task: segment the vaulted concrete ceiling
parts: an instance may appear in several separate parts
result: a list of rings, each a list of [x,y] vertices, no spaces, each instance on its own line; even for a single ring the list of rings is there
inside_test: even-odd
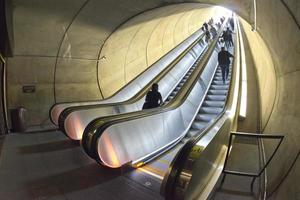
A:
[[[16,41],[14,55],[32,55],[55,56],[65,56],[69,44],[72,44],[71,54],[73,58],[97,59],[102,46],[109,35],[127,20],[138,14],[147,10],[166,5],[176,3],[182,3],[186,1],[171,1],[153,0],[149,1],[127,0],[120,1],[116,0],[53,0],[51,1],[47,0],[43,1],[31,0],[24,1],[18,0],[14,0],[15,43]],[[242,1],[236,0],[219,1],[215,0],[203,1],[187,1],[190,2],[197,2],[223,5],[234,11],[251,23],[253,22],[253,0],[247,0]]]

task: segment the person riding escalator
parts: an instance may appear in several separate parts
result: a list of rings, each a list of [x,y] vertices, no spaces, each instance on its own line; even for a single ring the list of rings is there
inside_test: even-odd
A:
[[[145,102],[142,109],[149,109],[159,107],[163,102],[162,97],[159,91],[158,90],[158,84],[156,83],[155,82],[152,86],[151,90],[147,93],[146,97]]]

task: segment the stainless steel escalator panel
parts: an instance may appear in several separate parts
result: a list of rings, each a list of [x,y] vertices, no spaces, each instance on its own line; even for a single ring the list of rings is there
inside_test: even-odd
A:
[[[183,42],[173,49],[167,54],[155,63],[133,81],[128,84],[110,98],[98,101],[79,102],[61,103],[54,105],[50,112],[50,117],[52,122],[56,125],[58,125],[58,120],[60,115],[62,111],[69,107],[78,106],[94,105],[98,105],[110,103],[121,102],[129,99],[139,92],[145,85],[149,82],[165,68],[189,46],[198,38],[203,34],[202,30],[198,30]],[[196,48],[199,46],[195,47]]]
[[[66,133],[68,137],[74,140],[79,140],[82,138],[83,132],[86,126],[93,120],[100,117],[119,114],[121,113],[132,112],[137,111],[142,109],[142,106],[145,100],[144,97],[139,100],[133,103],[129,104],[121,104],[110,106],[104,106],[91,109],[74,111],[67,116],[64,122],[64,126]],[[196,60],[190,53],[187,53],[174,67],[169,73],[158,82],[159,86],[159,90],[162,95],[164,102],[167,98],[173,91],[181,80],[193,65]],[[203,52],[206,46],[202,46],[202,50]]]
[[[198,112],[202,101],[204,101],[204,94],[210,84],[202,80],[210,82],[217,66],[217,51],[214,51],[207,65],[203,71],[199,79],[192,89],[187,98],[180,106],[172,110],[153,115],[118,123],[110,126],[104,131],[98,140],[97,147],[99,157],[102,163],[110,167],[119,167],[126,163],[131,162],[136,163],[142,161],[149,156],[154,155],[161,150],[179,141],[183,138],[189,129],[193,120]]]

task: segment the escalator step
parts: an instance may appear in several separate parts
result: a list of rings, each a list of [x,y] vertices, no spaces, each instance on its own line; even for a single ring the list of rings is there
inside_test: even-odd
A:
[[[217,114],[221,113],[223,109],[218,107],[201,107],[200,111],[201,113],[212,114]]]
[[[218,81],[222,81],[222,77],[218,77],[220,76],[216,77],[216,75],[213,80]]]
[[[196,129],[194,129],[193,127],[188,131],[187,136],[192,137],[200,133],[200,130]]]
[[[227,90],[229,86],[227,85],[213,85],[212,84],[211,89],[222,90]]]
[[[209,101],[207,100],[203,102],[203,106],[211,106],[216,107],[223,108],[223,107],[225,103],[225,101]]]
[[[207,125],[207,122],[201,121],[198,122],[196,121],[192,124],[192,128],[197,129],[199,131],[203,130]]]
[[[227,90],[223,90],[219,89],[219,90],[214,89],[210,89],[208,92],[208,94],[213,95],[226,95],[227,94]]]
[[[228,79],[227,81],[226,79],[225,84],[223,84],[223,81],[213,81],[214,84],[221,85],[228,85],[229,83]]]
[[[206,98],[206,100],[221,101],[225,101],[226,97],[225,95],[207,95]]]
[[[203,121],[208,122],[217,117],[219,115],[213,114],[197,114],[196,119],[199,120]]]

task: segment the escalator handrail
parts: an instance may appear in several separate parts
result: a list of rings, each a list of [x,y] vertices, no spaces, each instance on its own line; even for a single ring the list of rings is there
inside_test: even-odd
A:
[[[173,199],[174,197],[172,196],[173,192],[172,190],[175,188],[175,182],[177,179],[180,173],[183,169],[187,159],[188,159],[192,149],[201,138],[209,132],[224,115],[230,108],[229,107],[234,95],[233,87],[234,88],[239,87],[240,82],[235,81],[237,80],[232,77],[240,76],[241,75],[237,73],[237,67],[233,67],[232,70],[232,74],[230,82],[230,85],[225,103],[224,109],[223,110],[217,118],[211,122],[209,126],[203,130],[202,134],[199,135],[191,138],[182,148],[178,153],[173,160],[173,161],[170,166],[167,174],[163,181],[163,185],[161,189],[165,187],[164,191],[161,190],[161,193],[164,194],[166,199]],[[240,52],[240,44],[239,40],[240,40],[239,34],[237,34],[237,38],[236,39],[237,43],[236,45],[235,52]],[[234,66],[238,66],[239,69],[240,67],[240,59],[235,57],[234,62]],[[165,182],[167,181],[168,183]]]

